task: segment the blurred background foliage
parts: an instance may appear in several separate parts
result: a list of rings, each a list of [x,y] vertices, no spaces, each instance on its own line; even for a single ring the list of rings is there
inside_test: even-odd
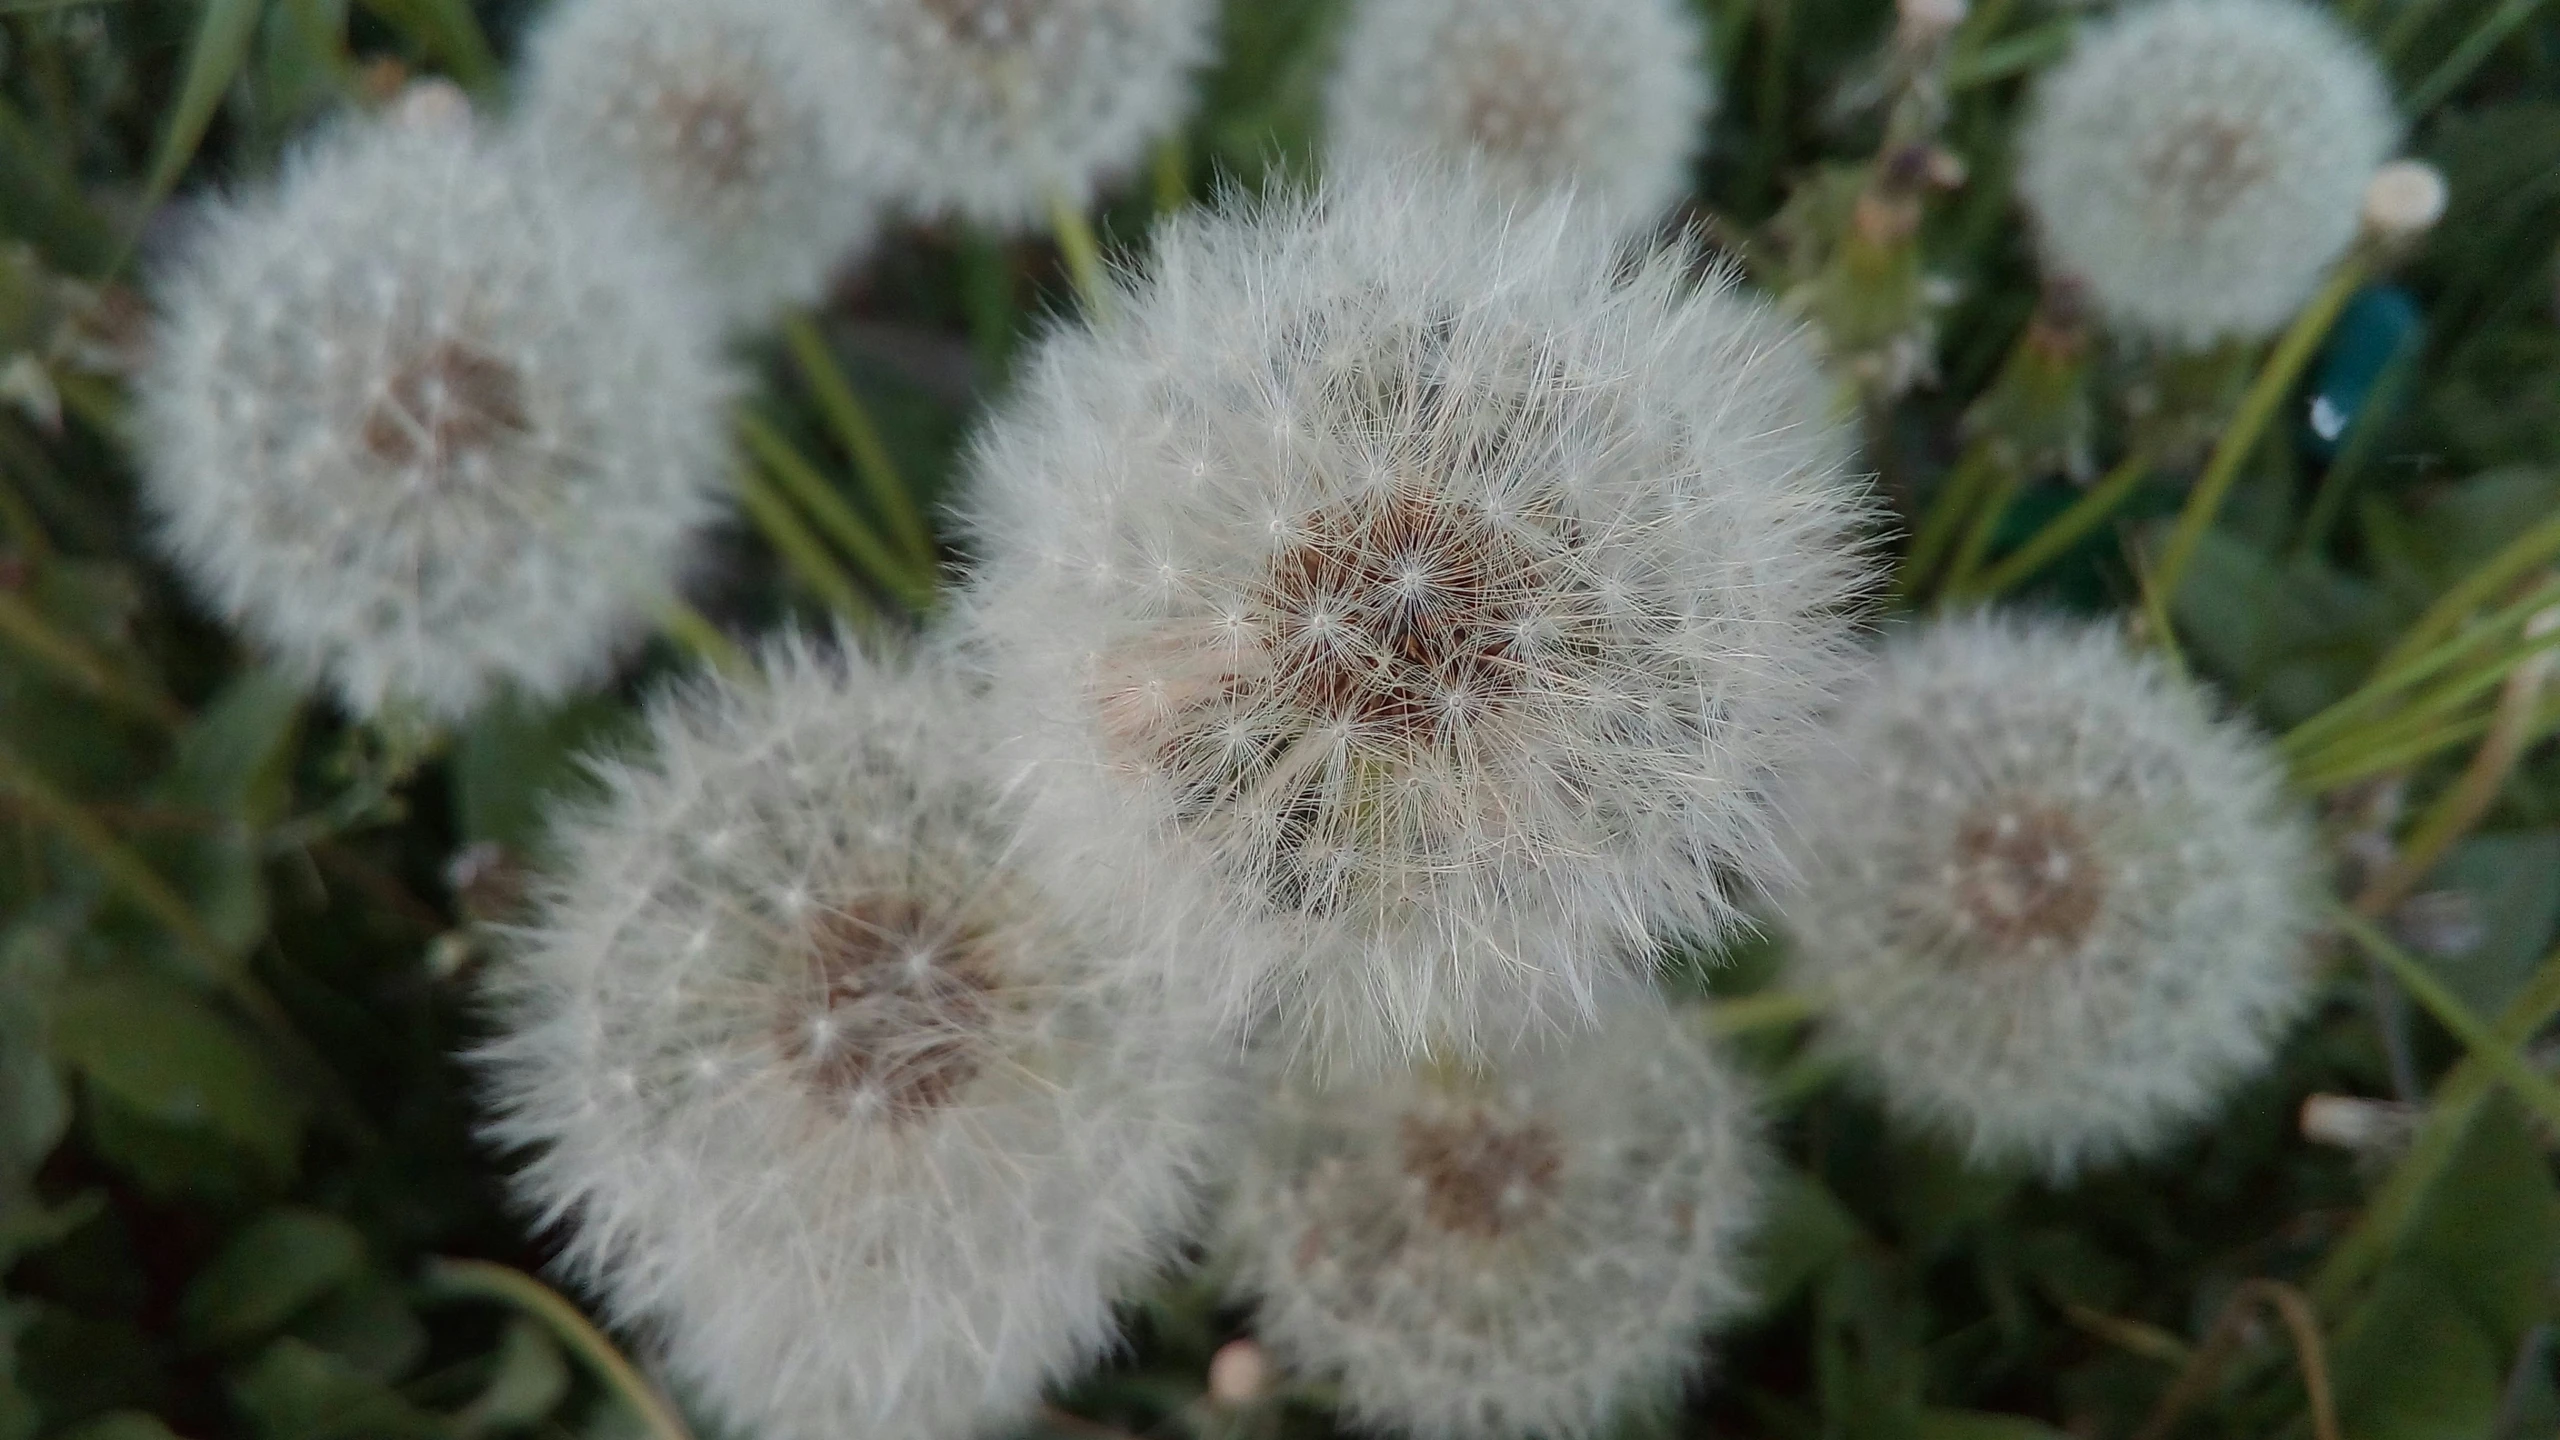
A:
[[[546,1243],[508,1216],[453,1053],[474,1035],[468,980],[540,856],[542,799],[582,784],[574,755],[624,729],[635,697],[682,657],[662,643],[611,693],[545,712],[505,705],[449,738],[356,729],[239,649],[150,555],[121,442],[124,376],[149,339],[142,283],[201,195],[267,174],[311,125],[426,72],[450,75],[494,104],[532,2],[453,0],[0,0],[0,1270],[0,1438],[633,1436],[650,1424],[603,1385],[577,1325],[474,1257],[538,1274]],[[2168,1158],[2061,1190],[1981,1172],[1886,1129],[1785,1024],[1729,1007],[1736,1043],[1768,1076],[1789,1164],[1762,1248],[1760,1311],[1719,1343],[1713,1381],[1684,1414],[1645,1419],[1636,1433],[1914,1440],[2342,1433],[2370,1440],[2550,1436],[2560,1424],[2552,1351],[2560,1230],[2550,1122],[2507,1083],[2558,1058],[2530,1043],[2560,1003],[2560,763],[2533,749],[2388,926],[2442,993],[2413,1006],[2399,984],[2347,964],[2273,1072]],[[2349,695],[2450,592],[2482,603],[2549,569],[2560,508],[2560,348],[2553,257],[2560,226],[2560,13],[2533,0],[2351,0],[2345,10],[2385,54],[2413,120],[2410,144],[2450,178],[2451,213],[2389,287],[2361,295],[2311,364],[2197,556],[2172,618],[2186,661],[2278,731]],[[756,464],[881,522],[854,462],[875,440],[928,505],[1018,347],[1073,308],[1064,270],[1045,244],[903,233],[758,362]],[[1944,479],[2038,292],[2003,172],[2023,79],[2061,53],[2080,11],[2048,0],[1980,0],[1953,39],[1944,141],[1969,173],[1927,212],[1918,250],[1943,285],[1938,381],[1868,414],[1871,465],[1907,517]],[[1694,216],[1773,281],[1768,222],[1876,153],[1881,117],[1850,105],[1893,26],[1888,0],[1706,0],[1722,97]],[[1336,0],[1230,0],[1224,48],[1188,137],[1099,216],[1106,242],[1134,250],[1164,203],[1308,173]],[[1211,1401],[1202,1377],[1239,1320],[1195,1281],[1133,1307],[1129,1351],[1040,1422],[1060,1435],[1266,1440],[1325,1432],[1324,1397],[1284,1386],[1252,1405]],[[2496,697],[2489,686],[2315,777],[2346,851],[2453,785]],[[888,569],[853,567],[857,596],[819,594],[742,523],[724,541],[702,607],[735,634],[850,601],[891,627],[931,601]],[[2137,605],[2126,540],[2179,507],[2186,478],[2168,467],[2024,588],[2032,603],[2100,612]],[[2078,496],[2060,473],[2025,484],[1991,544],[2026,538]],[[2355,1146],[2307,1141],[2297,1112],[2312,1095],[2367,1097]],[[1747,950],[1680,982],[1746,998],[1770,966]],[[844,427],[833,384],[865,396],[879,434]],[[2459,1037],[2443,1015],[2476,1016],[2494,1033]]]

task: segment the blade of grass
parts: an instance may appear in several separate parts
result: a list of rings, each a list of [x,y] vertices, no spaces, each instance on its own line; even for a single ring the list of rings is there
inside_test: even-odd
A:
[[[804,379],[884,517],[910,556],[928,570],[935,562],[933,542],[913,498],[874,421],[817,328],[807,315],[795,313],[784,322],[784,338]]]
[[[429,1259],[420,1286],[429,1298],[486,1300],[502,1303],[537,1320],[590,1367],[604,1387],[629,1407],[650,1440],[693,1440],[688,1429],[672,1405],[577,1307],[556,1291],[523,1272],[488,1261],[441,1258]]]
[[[768,481],[762,468],[751,463],[737,466],[737,485],[741,502],[767,541],[772,544],[794,574],[838,614],[850,618],[866,618],[872,610],[852,581],[802,521],[785,496]]]
[[[189,49],[178,93],[170,108],[145,179],[139,213],[147,217],[172,188],[198,148],[224,96],[244,66],[264,10],[264,0],[205,0]],[[140,235],[138,228],[126,236],[107,268],[109,274],[122,269]]]
[[[759,462],[869,576],[919,612],[931,608],[935,593],[930,577],[919,575],[856,513],[814,465],[770,422],[749,410],[739,412],[739,432]]]
[[[2440,65],[2410,91],[2404,113],[2422,117],[2451,96],[2486,60],[2540,8],[2544,0],[2506,0],[2481,20]]]
[[[43,615],[17,594],[0,589],[0,637],[99,700],[172,730],[186,723],[185,711],[158,690],[120,676],[114,668],[50,624]]]
[[[2384,935],[2373,923],[2346,906],[2333,906],[2332,921],[2359,946],[2390,969],[2397,980],[2486,1070],[2549,1124],[2560,1125],[2560,1086],[2533,1067],[2520,1052],[2521,1041],[2504,1038],[2495,1026],[2480,1019],[2428,968]]]
[[[2437,675],[2497,636],[2520,628],[2531,616],[2552,603],[2560,590],[2547,587],[2470,626],[2432,649],[2393,665],[2378,665],[2373,675],[2353,691],[2289,730],[2279,743],[2287,752],[2299,754],[2316,749],[2350,728],[2349,723],[2379,703]]]
[[[456,81],[472,91],[489,91],[501,77],[500,67],[467,0],[362,0],[365,8],[423,52],[443,64]]]
[[[2095,485],[1990,570],[1961,587],[1949,584],[1951,599],[1987,598],[2003,594],[2064,553],[2112,515],[2150,473],[2148,457],[2138,452],[2128,456]]]
[[[1115,301],[1097,237],[1085,213],[1062,196],[1052,196],[1050,209],[1054,234],[1089,321],[1097,323],[1110,319],[1115,309]]]
[[[2490,602],[2531,571],[2560,557],[2560,514],[2555,514],[2518,536],[2451,587],[2419,616],[2377,666],[2378,671],[2407,661],[2430,648],[2474,610]]]

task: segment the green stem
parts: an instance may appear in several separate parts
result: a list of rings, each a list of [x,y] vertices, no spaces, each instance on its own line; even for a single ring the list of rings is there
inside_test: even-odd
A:
[[[658,597],[655,607],[659,628],[685,652],[736,678],[751,678],[758,670],[749,654],[690,603],[674,593]]]
[[[870,608],[857,587],[756,464],[742,464],[736,469],[740,501],[760,530],[795,574],[839,615],[856,618],[867,616]]]
[[[2020,475],[2013,467],[1999,466],[1990,492],[1978,509],[1950,565],[1943,592],[1951,598],[1961,597],[1973,588],[1978,570],[1996,535],[1997,531],[2022,483]]]
[[[2376,667],[2382,670],[2407,661],[2456,628],[2467,614],[2492,600],[2530,572],[2560,556],[2560,514],[2554,514],[2517,537],[2449,589],[2414,621]]]
[[[1966,449],[1941,481],[1914,536],[1913,542],[1896,578],[1896,593],[1907,602],[1921,593],[1960,531],[1985,485],[1991,481],[1996,469],[1986,442],[1977,441]]]
[[[1704,1008],[1705,1022],[1710,1033],[1726,1037],[1763,1030],[1788,1028],[1817,1018],[1827,1006],[1827,996],[1808,991],[1773,990],[1730,999],[1712,1001]]]
[[[2005,593],[2069,550],[2117,510],[2149,474],[2149,457],[2138,451],[2129,455],[2074,503],[1986,573],[1975,580],[1956,598],[1989,598]]]
[[[96,698],[171,730],[187,723],[186,713],[166,696],[152,688],[124,679],[107,663],[49,623],[42,613],[17,594],[0,588],[0,637]]]
[[[2560,1086],[2532,1066],[2517,1049],[2524,1042],[2504,1038],[2497,1027],[2480,1019],[2435,976],[2434,972],[2396,945],[2371,922],[2343,906],[2334,907],[2333,920],[2346,935],[2390,969],[2405,989],[2463,1044],[2467,1053],[2550,1124],[2560,1125]]]
[[[1153,202],[1158,217],[1181,211],[1190,201],[1190,187],[1188,140],[1178,131],[1165,137],[1155,148],[1152,167]]]
[[[864,405],[809,316],[795,313],[784,322],[784,337],[807,384],[849,454],[880,512],[914,561],[928,570],[937,562],[932,540],[913,498],[868,408]]]
[[[2497,1078],[2490,1063],[2475,1054],[2458,1062],[2436,1087],[2419,1130],[2402,1159],[2375,1192],[2354,1228],[2332,1248],[2306,1287],[2320,1308],[2336,1315],[2359,1284],[2395,1252],[2468,1135]],[[2560,950],[2543,960],[2492,1026],[2489,1038],[2502,1053],[2524,1044],[2560,1011]]]
[[[2354,691],[2295,726],[2278,742],[2288,753],[2305,754],[2350,731],[2352,721],[2386,699],[2444,671],[2489,640],[2520,627],[2554,601],[2555,591],[2548,586],[2494,616],[2466,628],[2463,632],[2425,652],[2391,664],[2378,666],[2374,674]],[[2507,664],[2547,642],[2547,637],[2533,637],[2512,655],[2501,657]]]
[[[2404,112],[2412,116],[2423,116],[2450,97],[2494,51],[2540,9],[2543,0],[2506,0],[2474,27],[2449,56],[2410,92]]]
[[[487,1300],[507,1305],[542,1323],[553,1335],[588,1364],[605,1387],[629,1407],[651,1440],[692,1440],[689,1429],[671,1404],[581,1311],[558,1292],[523,1272],[485,1260],[429,1259],[421,1283],[430,1297]]]
[[[741,411],[738,423],[743,437],[766,471],[778,480],[786,490],[866,572],[918,610],[930,608],[933,598],[933,584],[898,556],[777,428],[752,411]]]
[[[1050,206],[1053,230],[1068,270],[1091,323],[1107,321],[1114,313],[1116,304],[1097,236],[1085,214],[1062,195],[1052,195]]]
[[[2539,663],[2534,657],[2560,646],[2560,632],[2532,636],[2416,698],[2383,720],[2330,737],[2321,743],[2297,751],[2306,767],[2325,768],[2374,748],[2393,745],[2444,727],[2447,715],[2464,710],[2474,699],[2512,680],[2522,667]]]
[[[2353,253],[2336,265],[2322,287],[2303,308],[2266,359],[2227,428],[2222,432],[2152,575],[2164,607],[2173,600],[2193,555],[2215,520],[2241,470],[2309,360],[2349,298],[2367,277],[2367,261]]]
[[[2483,736],[2492,725],[2490,717],[2476,714],[2460,722],[2383,745],[2352,756],[2306,762],[2296,767],[2295,788],[2303,793],[2317,795],[2382,774],[2404,770]],[[2537,712],[2525,734],[2528,748],[2560,731],[2560,702],[2549,702]]]
[[[2390,912],[2429,875],[2456,843],[2486,815],[2514,771],[2530,740],[2544,679],[2542,662],[2529,660],[2509,677],[2485,738],[2458,780],[2433,804],[2410,833],[2387,872],[2356,900],[2359,913],[2377,917]]]

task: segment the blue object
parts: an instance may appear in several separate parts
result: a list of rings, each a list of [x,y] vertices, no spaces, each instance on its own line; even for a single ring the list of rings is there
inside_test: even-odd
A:
[[[2302,443],[2308,452],[2323,461],[2333,458],[2395,360],[2419,344],[2422,328],[2419,309],[2411,293],[2398,285],[2378,285],[2361,288],[2343,308],[2316,361],[2302,422]]]

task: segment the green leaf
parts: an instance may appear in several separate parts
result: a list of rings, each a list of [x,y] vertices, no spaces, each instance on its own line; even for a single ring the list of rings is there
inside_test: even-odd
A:
[[[94,976],[71,981],[61,994],[55,1029],[56,1052],[92,1084],[151,1121],[218,1137],[255,1155],[273,1173],[289,1173],[298,1153],[304,1116],[300,1098],[282,1083],[240,1030],[197,996],[172,983],[131,976]]]
[[[593,779],[580,759],[630,728],[632,715],[605,697],[585,696],[554,706],[537,706],[510,694],[485,708],[460,735],[452,765],[456,805],[463,835],[471,841],[494,841],[521,858],[541,851],[547,808],[558,801],[594,793]]]
[[[264,826],[280,817],[290,799],[290,768],[304,710],[304,688],[287,674],[269,667],[245,671],[225,684],[181,738],[171,768],[158,782],[158,795],[169,804],[196,807]]]
[[[59,1436],[56,1440],[182,1440],[179,1436],[156,1417],[143,1412],[127,1410],[101,1416]]]
[[[170,108],[144,187],[146,210],[167,194],[193,156],[227,90],[246,62],[263,8],[263,0],[204,0],[177,97]]]
[[[2432,876],[2432,885],[2464,895],[2479,936],[2478,943],[2452,956],[2428,955],[2431,966],[2454,993],[2482,1014],[2495,1014],[2507,1005],[2547,951],[2560,921],[2560,829],[2473,837],[2455,850]]]
[[[279,1208],[262,1215],[239,1231],[191,1284],[181,1304],[180,1318],[188,1334],[199,1343],[220,1348],[269,1333],[330,1291],[352,1280],[362,1269],[365,1243],[353,1226],[335,1216],[301,1208]]]
[[[2299,721],[2346,694],[2365,677],[2390,632],[2393,608],[2369,585],[2310,559],[2281,563],[2221,531],[2205,532],[2175,601],[2176,620],[2194,652],[2281,725]]]
[[[2498,1407],[2507,1353],[2477,1324],[2459,1298],[2417,1270],[2404,1268],[2387,1274],[2365,1304],[2366,1330],[2358,1342],[2342,1346],[2332,1362],[2342,1426],[2354,1440],[2477,1440],[2490,1434]]]
[[[60,968],[61,936],[31,922],[0,933],[0,1208],[6,1208],[61,1139],[70,1122],[71,1108],[45,1036]],[[6,1248],[0,1248],[0,1265],[6,1264]]]
[[[1988,1412],[1941,1409],[1924,1411],[1917,1418],[1911,1433],[1915,1440],[2069,1440],[2063,1432],[2043,1423],[2022,1417]]]
[[[414,47],[446,66],[456,80],[474,91],[489,88],[499,77],[499,67],[467,0],[363,0],[364,7],[398,32]]]
[[[425,1327],[409,1304],[401,1287],[379,1272],[371,1272],[324,1298],[292,1322],[289,1333],[337,1357],[358,1374],[388,1384],[407,1376],[424,1356],[429,1340]]]
[[[453,1433],[446,1424],[415,1407],[390,1388],[362,1376],[339,1359],[304,1342],[289,1338],[278,1340],[232,1382],[232,1397],[262,1440],[442,1440]]]
[[[490,1379],[479,1395],[452,1418],[456,1430],[465,1437],[530,1426],[550,1416],[566,1396],[572,1374],[554,1341],[536,1324],[520,1316],[510,1322],[496,1354]]]
[[[1759,1304],[1764,1312],[1783,1306],[1862,1238],[1862,1231],[1856,1220],[1819,1180],[1799,1169],[1788,1167],[1771,1188],[1759,1237],[1755,1285]]]
[[[31,125],[8,99],[0,96],[0,230],[38,245],[57,270],[92,275],[106,266],[116,247],[113,233],[80,192],[74,178],[63,171]]]

